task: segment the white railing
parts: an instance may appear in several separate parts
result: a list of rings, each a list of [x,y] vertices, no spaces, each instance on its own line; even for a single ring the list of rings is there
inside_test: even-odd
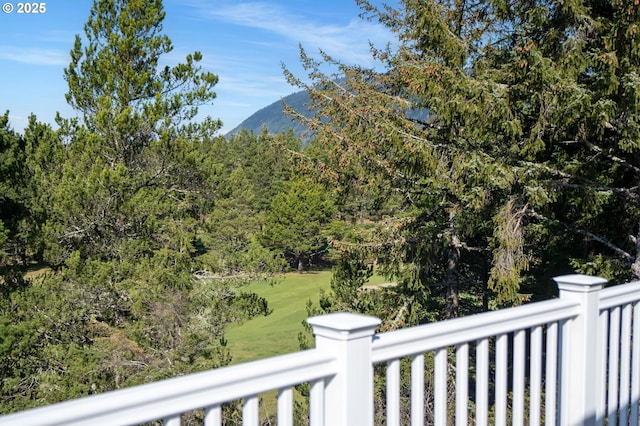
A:
[[[184,413],[204,408],[204,425],[223,425],[223,403],[242,399],[242,425],[259,425],[259,393],[277,389],[277,425],[293,425],[293,385],[310,383],[309,421],[312,426],[407,425],[526,424],[595,425],[637,425],[640,395],[640,281],[601,290],[605,280],[581,275],[571,275],[556,278],[561,293],[558,299],[375,335],[380,319],[356,314],[337,313],[308,319],[316,336],[315,349],[116,391],[0,417],[0,425],[99,425],[138,424],[162,419],[164,425],[178,426]]]
[[[607,419],[608,425],[627,424],[638,425],[640,394],[640,338],[634,336],[640,336],[640,293],[636,290],[638,285],[628,285],[612,287],[601,291],[599,295],[599,316],[602,344],[598,345],[600,361],[598,373],[597,415],[598,419]]]
[[[450,381],[455,383],[454,405],[455,425],[467,425],[470,421],[469,415],[473,414],[472,419],[476,425],[488,425],[489,399],[491,395],[495,405],[495,425],[505,424],[508,412],[507,396],[509,388],[508,378],[511,368],[512,384],[513,424],[523,424],[525,387],[525,354],[526,340],[531,341],[530,360],[530,402],[529,411],[532,424],[540,424],[539,416],[543,391],[542,384],[546,384],[545,403],[547,424],[553,424],[557,407],[556,400],[558,329],[559,324],[578,315],[578,304],[560,299],[550,301],[401,330],[381,335],[373,344],[373,363],[386,362],[387,397],[386,406],[387,425],[393,426],[407,423],[400,420],[400,395],[398,391],[400,375],[400,358],[410,355],[412,384],[411,399],[411,425],[422,425],[426,405],[431,404],[434,424],[445,425],[453,417],[447,406],[451,401],[448,391]],[[433,395],[424,396],[425,353],[433,353]],[[475,413],[469,413],[469,353],[473,346],[475,359],[473,380],[475,384],[473,403]],[[547,352],[543,351],[542,337],[545,333]],[[494,386],[493,396],[490,393],[490,383]],[[493,364],[493,381],[490,375],[490,368]],[[509,360],[509,346],[514,347]],[[449,373],[452,369],[456,373],[452,378]],[[544,361],[546,376],[542,377]]]
[[[0,424],[17,426],[56,425],[132,425],[162,419],[164,425],[179,426],[181,414],[198,409],[205,409],[205,425],[221,425],[223,403],[243,398],[243,415],[245,424],[258,424],[258,393],[278,389],[278,413],[283,425],[292,425],[292,386],[308,381],[316,388],[323,380],[336,374],[335,357],[316,350],[311,350],[258,361],[133,387],[0,417]],[[318,408],[317,398],[313,402],[316,412],[321,412]]]

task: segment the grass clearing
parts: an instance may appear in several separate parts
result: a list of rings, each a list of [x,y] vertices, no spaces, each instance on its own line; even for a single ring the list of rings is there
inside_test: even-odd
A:
[[[298,333],[304,330],[301,323],[307,318],[306,305],[309,298],[317,305],[319,298],[320,290],[329,291],[332,273],[329,269],[325,271],[313,271],[300,274],[296,272],[286,274],[274,285],[263,283],[251,283],[241,290],[254,292],[268,300],[269,306],[272,311],[270,315],[257,317],[240,325],[231,326],[225,335],[233,359],[231,364],[236,364],[299,351]],[[275,414],[277,407],[276,401],[277,391],[272,391],[261,395],[260,410],[263,419]],[[385,282],[384,278],[375,273],[369,281],[369,285],[377,285]]]
[[[288,273],[274,285],[262,283],[253,283],[242,289],[253,292],[267,299],[272,313],[267,316],[257,317],[238,326],[231,326],[225,336],[228,342],[228,347],[233,358],[233,364],[275,356],[300,350],[297,335],[303,330],[301,322],[307,318],[306,303],[310,299],[317,305],[319,298],[320,290],[330,291],[331,271],[325,271],[312,271],[301,274],[297,273]],[[374,285],[383,283],[385,279],[375,273],[369,283]]]

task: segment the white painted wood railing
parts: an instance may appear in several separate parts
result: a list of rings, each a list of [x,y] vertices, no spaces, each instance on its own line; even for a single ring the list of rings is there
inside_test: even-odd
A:
[[[534,424],[540,424],[539,414],[541,405],[543,361],[545,366],[546,376],[544,382],[547,386],[545,396],[546,419],[552,423],[557,408],[556,373],[559,323],[577,316],[578,306],[570,301],[555,300],[411,328],[381,335],[373,344],[373,363],[387,362],[387,425],[392,426],[403,424],[400,420],[400,402],[399,398],[400,358],[409,355],[411,359],[411,377],[418,382],[412,385],[411,400],[411,425],[422,425],[425,409],[425,401],[432,405],[434,424],[447,425],[447,419],[452,417],[448,404],[451,398],[448,392],[450,381],[455,384],[454,407],[455,425],[466,425],[472,421],[477,425],[487,425],[491,398],[495,405],[495,424],[505,424],[507,417],[507,393],[512,389],[513,424],[523,424],[525,385],[525,360],[526,338],[530,339],[530,411]],[[424,377],[425,353],[433,352],[433,394],[425,396],[423,383]],[[475,381],[473,405],[476,413],[469,413],[469,380]],[[470,369],[470,351],[475,359],[474,369]],[[543,351],[543,335],[546,335],[546,352]],[[506,380],[512,375],[512,387]],[[475,377],[470,377],[470,371],[475,371]],[[510,355],[508,350],[511,345],[513,349]]]
[[[293,425],[293,386],[308,382],[311,388],[309,421],[312,426],[368,426],[381,421],[388,425],[544,424],[575,425],[638,425],[638,404],[640,400],[640,281],[602,290],[605,280],[580,274],[555,278],[561,294],[558,299],[375,335],[380,319],[356,314],[338,313],[308,319],[316,336],[315,349],[116,391],[0,417],[0,425],[105,425],[136,424],[160,420],[166,425],[179,426],[182,414],[199,409],[205,409],[204,425],[222,425],[222,403],[243,399],[243,425],[259,425],[259,393],[278,389],[277,425]],[[374,393],[374,369],[383,371],[384,395]],[[404,387],[403,374],[411,381]]]
[[[597,417],[602,425],[605,418],[608,425],[638,425],[640,394],[640,295],[637,290],[638,282],[625,285],[612,287],[602,290],[599,294],[599,317],[600,343],[598,348],[599,352],[599,367],[597,375]]]

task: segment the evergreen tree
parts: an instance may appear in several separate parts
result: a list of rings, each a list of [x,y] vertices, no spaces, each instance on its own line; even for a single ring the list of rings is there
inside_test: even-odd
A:
[[[217,75],[207,72],[203,72],[197,64],[203,58],[199,52],[187,55],[186,62],[172,67],[160,67],[159,60],[174,49],[168,35],[162,34],[162,22],[165,16],[161,0],[96,0],[84,29],[87,45],[83,46],[81,37],[77,34],[71,56],[71,63],[64,73],[70,89],[66,96],[70,105],[82,114],[84,123],[89,130],[103,137],[101,151],[111,166],[121,162],[128,167],[141,167],[139,155],[143,149],[158,141],[169,144],[184,130],[184,124],[196,116],[199,105],[210,102],[216,97],[212,89],[218,81]],[[215,121],[208,124],[218,127],[220,123]]]
[[[320,258],[328,249],[328,242],[323,233],[323,229],[330,221],[334,210],[333,205],[326,195],[325,190],[321,185],[312,183],[302,179],[297,179],[289,182],[287,191],[276,195],[273,199],[270,210],[265,220],[264,229],[260,235],[261,242],[267,247],[281,251],[290,262],[300,273],[314,258]]]
[[[20,222],[27,214],[23,196],[20,189],[25,180],[25,159],[26,155],[24,139],[11,129],[9,122],[9,110],[4,115],[0,116],[0,266],[6,263],[14,263],[20,260],[21,251],[16,239]]]
[[[381,73],[340,63],[325,55],[322,62],[337,67],[336,76],[320,73],[321,63],[301,53],[313,82],[307,86],[290,74],[291,81],[309,90],[319,116],[307,122],[331,155],[324,166],[339,177],[343,169],[365,170],[368,184],[378,186],[383,182],[404,197],[404,210],[380,225],[380,237],[370,243],[378,249],[381,268],[401,282],[397,291],[426,309],[435,300],[446,302],[445,317],[493,305],[519,304],[531,292],[540,297],[551,290],[529,284],[569,270],[601,274],[619,281],[638,275],[638,227],[637,100],[639,61],[637,46],[638,5],[620,1],[475,1],[403,0],[397,9],[376,6],[365,0],[359,1],[365,17],[378,20],[397,35],[398,46],[371,50],[387,71]],[[473,305],[460,306],[461,292],[476,294]],[[429,318],[425,310],[418,317]]]
[[[128,242],[137,241],[135,250],[147,250],[165,245],[158,233],[168,213],[175,218],[189,214],[196,200],[202,202],[202,171],[200,167],[199,144],[207,142],[221,123],[208,119],[197,125],[189,121],[196,116],[198,106],[216,98],[212,88],[218,82],[215,75],[202,71],[197,64],[202,58],[199,52],[188,55],[185,62],[172,67],[159,67],[159,59],[173,49],[169,38],[161,33],[165,13],[160,0],[101,0],[95,1],[85,28],[86,47],[80,36],[76,36],[69,67],[64,71],[69,87],[67,101],[82,114],[83,129],[71,126],[69,158],[58,193],[60,199],[57,222],[59,243],[50,248],[50,262],[59,263],[77,248],[87,255],[99,255],[108,258],[126,255]]]
[[[43,262],[47,245],[48,230],[46,225],[53,209],[53,194],[57,183],[61,180],[62,170],[66,157],[65,150],[60,131],[54,131],[50,125],[38,121],[35,115],[31,115],[24,133],[26,154],[25,167],[25,180],[20,185],[28,214],[21,223],[20,230],[20,244],[28,254],[27,259],[31,261]]]

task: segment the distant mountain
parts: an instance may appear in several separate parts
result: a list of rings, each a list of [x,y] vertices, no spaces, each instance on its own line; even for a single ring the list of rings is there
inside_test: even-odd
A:
[[[287,96],[256,112],[246,119],[238,126],[226,134],[226,138],[244,129],[259,134],[262,130],[264,124],[269,134],[275,134],[293,129],[294,133],[298,138],[302,139],[302,135],[308,130],[300,121],[284,113],[283,102],[306,117],[311,117],[315,112],[309,109],[309,95],[306,90],[297,92]],[[405,109],[406,117],[419,122],[427,122],[429,119],[429,112],[425,109]]]
[[[302,123],[290,116],[284,113],[283,102],[302,114],[308,117],[313,116],[313,111],[309,111],[308,107],[309,103],[309,95],[307,91],[300,91],[285,97],[254,113],[226,135],[228,137],[243,129],[259,134],[264,124],[269,134],[275,134],[293,129],[295,135],[300,138],[307,129]]]

